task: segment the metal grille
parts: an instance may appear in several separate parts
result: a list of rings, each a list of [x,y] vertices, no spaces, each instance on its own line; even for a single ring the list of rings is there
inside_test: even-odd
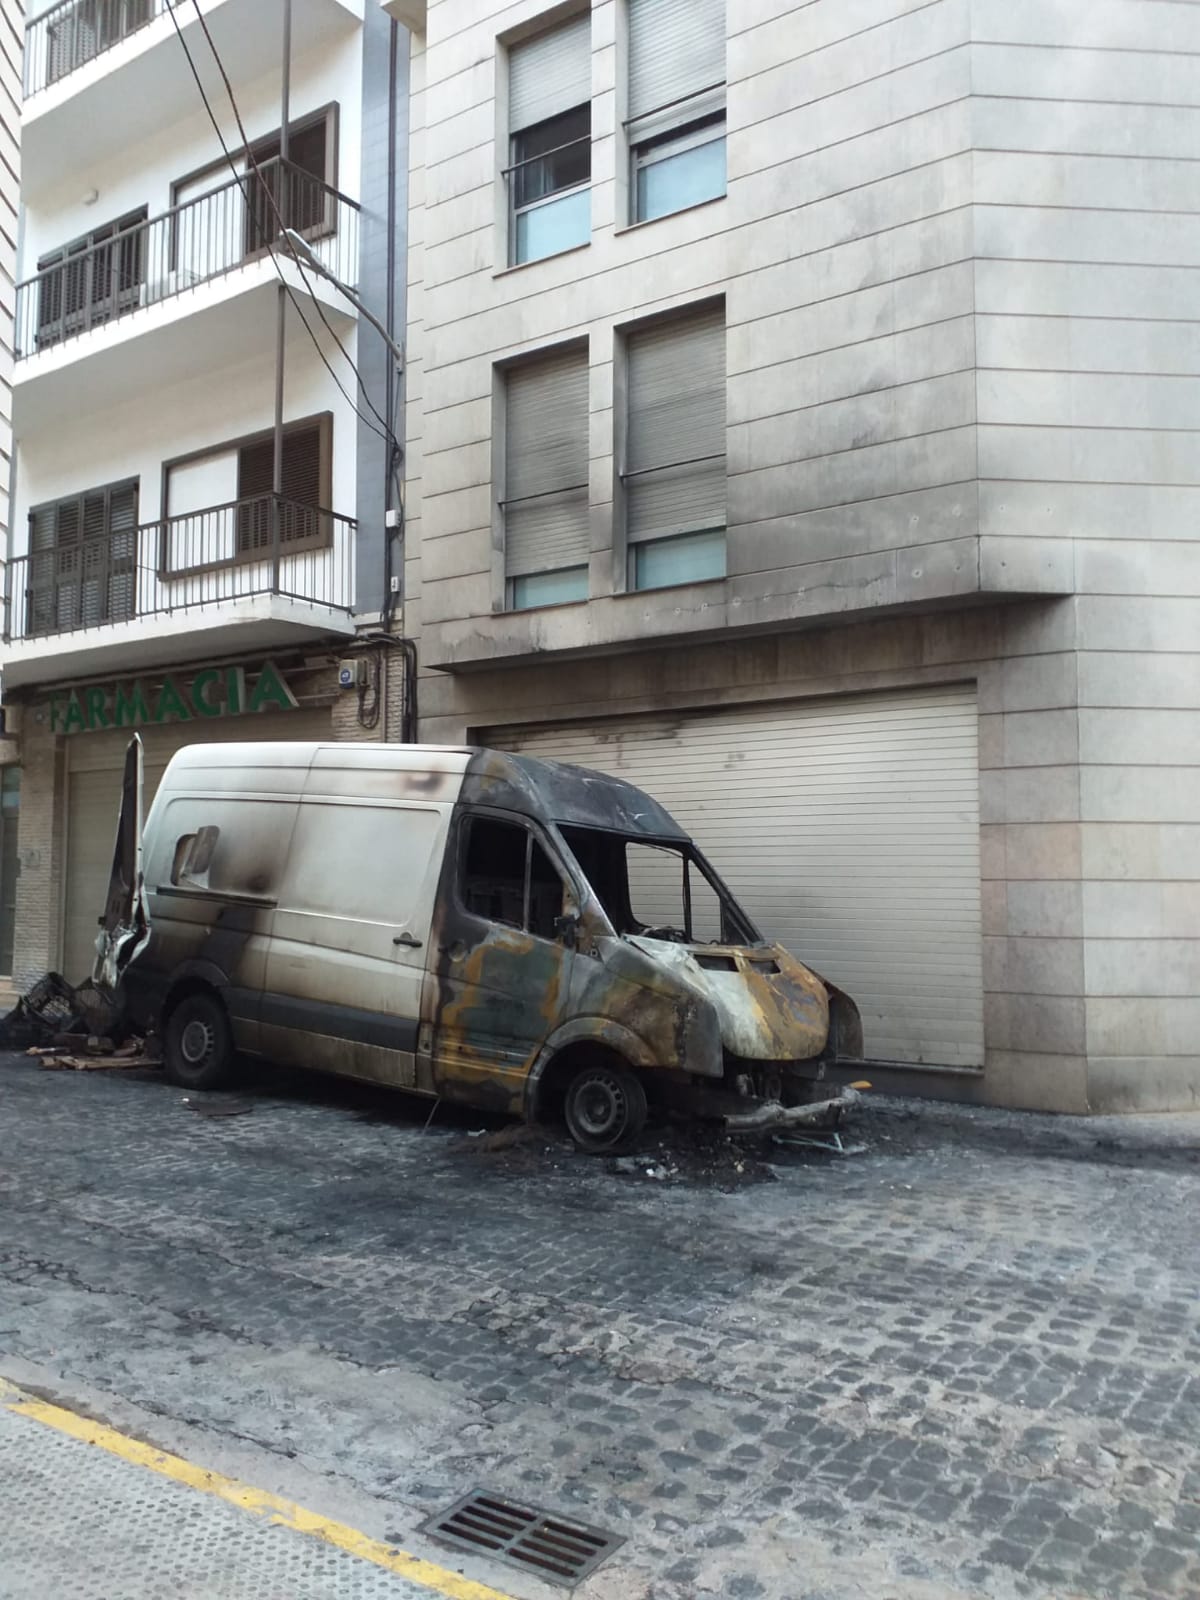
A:
[[[572,1588],[605,1561],[623,1542],[621,1538],[592,1527],[516,1504],[504,1498],[476,1490],[423,1525],[422,1531],[459,1550],[488,1555],[507,1565],[536,1572],[546,1582]]]

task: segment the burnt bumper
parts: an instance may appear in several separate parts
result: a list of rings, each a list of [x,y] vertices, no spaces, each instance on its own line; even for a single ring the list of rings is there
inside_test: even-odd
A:
[[[831,1128],[837,1125],[845,1114],[863,1103],[861,1094],[855,1088],[846,1088],[834,1097],[798,1106],[786,1106],[778,1101],[751,1102],[743,1109],[726,1113],[723,1119],[726,1129],[732,1133],[758,1134],[801,1127]]]

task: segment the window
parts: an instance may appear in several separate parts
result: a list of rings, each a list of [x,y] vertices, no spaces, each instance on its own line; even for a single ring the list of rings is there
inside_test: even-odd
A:
[[[726,193],[725,119],[725,0],[628,0],[629,46],[629,117],[627,128],[631,159],[632,220],[644,222]]]
[[[509,54],[510,166],[507,173],[510,201],[510,263],[517,264],[536,260],[587,242],[590,234],[591,121],[591,62],[590,13],[513,47]]]
[[[328,113],[323,113],[315,120],[289,127],[289,147],[286,167],[281,160],[281,137],[277,134],[251,148],[261,177],[251,192],[251,205],[247,216],[246,245],[247,254],[274,243],[283,224],[312,238],[332,229],[335,212],[327,188],[331,145]]]
[[[173,183],[170,237],[170,269],[180,287],[209,278],[275,243],[282,222],[312,240],[334,233],[337,223],[336,194],[337,106],[333,103],[314,114],[289,124],[288,165],[281,163],[281,140],[278,131],[249,147],[260,174],[256,177],[245,148],[231,156]]]
[[[328,508],[328,438],[331,416],[291,427],[283,436],[282,503],[279,509],[279,540],[290,548],[326,542],[329,533],[328,518],[320,514]],[[272,435],[242,445],[238,452],[238,498],[237,555],[244,556],[268,553],[272,546],[272,489],[274,478],[274,440]]]
[[[37,346],[41,349],[105,322],[139,305],[145,273],[147,209],[143,208],[95,230],[68,245],[39,259]]]
[[[172,886],[184,885],[195,888],[209,888],[209,874],[221,831],[217,825],[204,825],[195,832],[182,835],[177,841],[174,853],[170,881]]]
[[[588,358],[586,349],[573,349],[509,369],[505,378],[505,454],[503,516],[507,605],[513,610],[586,599],[588,592],[589,516],[588,493]]]
[[[469,819],[462,869],[462,901],[469,912],[488,921],[527,931],[542,939],[557,938],[557,921],[564,909],[564,883],[556,867],[530,830],[518,824],[477,816]]]
[[[683,319],[674,319],[631,334],[626,341],[628,409],[622,483],[632,588],[649,589],[725,576],[725,337],[723,309],[714,309]]]
[[[274,460],[274,435],[266,432],[167,463],[164,470],[164,517],[159,563],[164,574],[177,574],[233,561],[270,557],[273,547],[272,493]],[[331,535],[331,458],[332,416],[328,413],[288,425],[284,433],[282,493],[278,516],[279,544],[284,554],[327,545]]]
[[[649,935],[693,942],[759,943],[759,934],[689,843],[677,840],[628,839],[604,830],[564,825],[562,835],[617,934]]]
[[[153,18],[153,0],[78,0],[74,6],[56,9],[56,15],[47,23],[46,62],[46,82],[53,83],[109,48]]]
[[[135,615],[137,574],[137,527],[138,483],[133,479],[33,508],[29,516],[29,550],[26,583],[26,634],[49,634],[125,620]]]
[[[668,929],[682,932],[691,940],[716,943],[721,937],[721,905],[713,887],[678,848],[667,848],[630,841],[626,846],[626,864],[631,911],[643,930]]]

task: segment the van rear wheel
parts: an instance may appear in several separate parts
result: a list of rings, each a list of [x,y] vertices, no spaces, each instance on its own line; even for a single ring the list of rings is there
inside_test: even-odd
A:
[[[604,1153],[619,1150],[634,1141],[643,1129],[647,1114],[647,1098],[641,1082],[627,1069],[597,1062],[579,1070],[569,1082],[564,1099],[564,1115],[569,1134],[579,1148],[587,1153]]]
[[[231,1028],[223,1005],[215,995],[204,991],[196,991],[183,996],[170,1011],[164,1030],[164,1062],[166,1074],[172,1082],[187,1088],[205,1090],[221,1087],[227,1083],[232,1075],[234,1052]]]

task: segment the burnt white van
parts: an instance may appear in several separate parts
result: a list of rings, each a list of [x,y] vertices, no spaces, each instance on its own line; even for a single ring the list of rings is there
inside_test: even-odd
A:
[[[579,1147],[614,1150],[638,1134],[651,1100],[766,1128],[798,1120],[829,1064],[862,1057],[861,1026],[855,1004],[778,945],[767,944],[684,829],[652,798],[617,778],[573,766],[484,749],[367,743],[245,743],[189,746],[171,759],[144,828],[140,827],[140,742],[134,739],[95,976],[122,993],[134,1023],[161,1032],[167,1074],[178,1084],[202,1090],[230,1082],[239,1055],[253,1055],[527,1118],[562,1116]]]

